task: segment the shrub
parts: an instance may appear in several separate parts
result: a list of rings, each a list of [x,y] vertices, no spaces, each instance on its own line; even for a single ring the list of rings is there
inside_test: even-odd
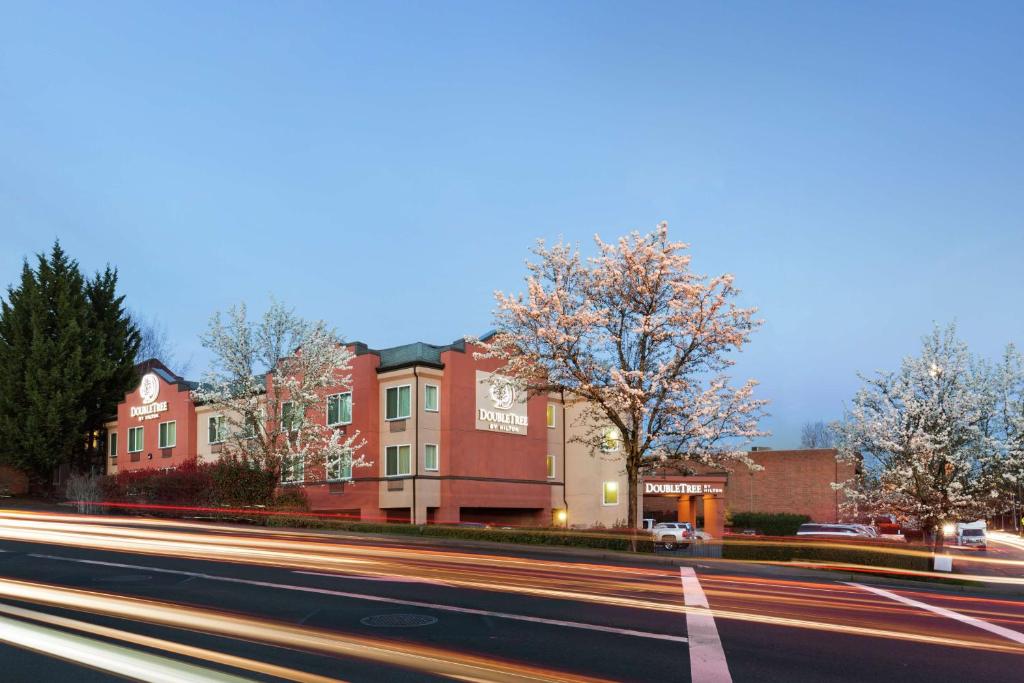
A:
[[[305,511],[309,509],[308,500],[305,493],[302,489],[296,487],[292,487],[284,490],[273,499],[273,509],[279,511]]]
[[[277,479],[274,473],[252,467],[235,459],[223,459],[213,463],[187,462],[172,470],[148,469],[125,471],[113,476],[103,477],[99,485],[106,501],[138,504],[243,507],[273,505]]]
[[[779,562],[801,561],[850,564],[911,570],[928,571],[930,567],[930,558],[926,555],[908,554],[899,551],[912,550],[905,547],[893,548],[887,553],[888,547],[865,545],[861,547],[852,547],[848,544],[832,545],[827,542],[775,542],[741,541],[728,541],[723,544],[722,558],[736,560]]]
[[[95,504],[102,499],[102,477],[91,472],[87,474],[80,474],[74,473],[69,476],[66,488],[66,495],[69,500],[75,502],[78,513],[85,514],[92,514],[99,510],[99,506]]]
[[[765,535],[776,536],[791,536],[796,534],[800,525],[812,521],[808,515],[781,513],[737,512],[731,515],[731,526],[736,529],[754,529]]]

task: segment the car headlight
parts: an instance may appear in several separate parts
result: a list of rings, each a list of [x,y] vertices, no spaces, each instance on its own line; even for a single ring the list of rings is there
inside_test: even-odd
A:
[[[955,533],[956,529],[955,524],[945,524],[943,527],[943,533],[946,535],[951,535]]]

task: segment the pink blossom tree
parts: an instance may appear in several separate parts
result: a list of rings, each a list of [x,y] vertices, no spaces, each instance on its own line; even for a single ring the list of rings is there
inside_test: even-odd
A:
[[[628,526],[637,527],[638,478],[642,472],[668,463],[718,465],[738,461],[755,468],[742,446],[754,437],[766,435],[757,427],[766,401],[754,398],[754,379],[732,388],[725,373],[734,363],[729,354],[742,348],[761,321],[753,319],[757,309],[739,307],[733,301],[738,293],[729,274],[711,278],[691,272],[687,244],[669,241],[666,222],[647,235],[635,233],[609,244],[594,236],[599,255],[584,261],[578,249],[562,242],[549,248],[541,240],[532,251],[538,260],[528,263],[527,293],[510,296],[497,291],[496,334],[482,344],[486,350],[478,356],[503,359],[503,373],[519,381],[533,396],[557,392],[583,402],[577,439],[590,445],[593,453],[608,450],[609,437],[617,439],[628,480]]]

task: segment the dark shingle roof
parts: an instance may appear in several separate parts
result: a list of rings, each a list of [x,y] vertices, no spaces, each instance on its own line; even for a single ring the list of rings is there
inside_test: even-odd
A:
[[[423,365],[438,368],[444,367],[441,357],[442,353],[449,351],[465,352],[465,339],[459,339],[449,344],[439,345],[418,342],[382,349],[371,349],[361,342],[353,342],[357,356],[366,353],[376,354],[380,359],[378,372],[382,372],[417,365]]]

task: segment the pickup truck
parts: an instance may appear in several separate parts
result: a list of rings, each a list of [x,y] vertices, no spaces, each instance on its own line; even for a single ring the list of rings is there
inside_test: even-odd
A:
[[[665,550],[673,550],[678,547],[683,548],[688,548],[694,535],[691,527],[689,523],[669,522],[656,524],[651,531],[656,543],[660,543]]]

